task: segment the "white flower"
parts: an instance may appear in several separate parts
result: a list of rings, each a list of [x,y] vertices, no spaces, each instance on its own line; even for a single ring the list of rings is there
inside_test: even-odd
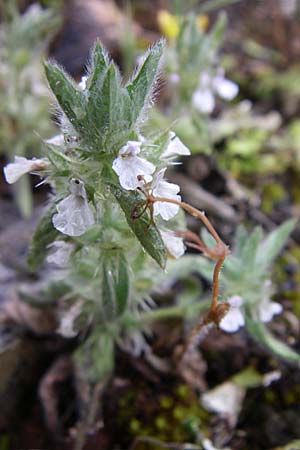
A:
[[[75,304],[65,313],[61,319],[60,325],[58,329],[55,331],[61,335],[67,338],[71,338],[76,336],[79,333],[73,329],[75,319],[78,317],[81,311],[82,304],[80,302]]]
[[[64,268],[68,266],[69,260],[70,255],[73,249],[73,245],[70,243],[63,241],[55,241],[47,247],[55,250],[47,257],[47,262],[55,265],[61,268]]]
[[[180,189],[178,185],[168,182],[163,179],[166,169],[166,167],[155,174],[152,185],[152,193],[154,197],[165,197],[174,200],[181,201],[180,195],[177,195]],[[160,214],[164,220],[169,220],[177,214],[179,210],[179,205],[163,202],[158,201],[154,203],[154,214],[155,216]]]
[[[240,327],[244,326],[245,322],[244,316],[242,312],[241,308],[243,301],[242,297],[236,295],[229,298],[228,302],[230,306],[230,308],[228,312],[223,318],[220,322],[219,327],[223,330],[227,332],[232,333],[236,332]]]
[[[64,145],[64,135],[62,134],[58,134],[60,135],[56,135],[51,138],[47,139],[45,142],[52,145],[60,146]]]
[[[47,161],[40,159],[35,159],[29,160],[24,157],[15,156],[13,163],[10,163],[4,167],[3,171],[7,182],[10,184],[14,183],[23,175],[30,172],[42,170],[47,166]]]
[[[264,296],[258,304],[256,305],[257,309],[257,314],[260,321],[265,323],[271,321],[274,315],[280,314],[283,310],[282,305],[276,302],[272,302],[268,296]]]
[[[212,85],[217,94],[222,98],[229,101],[236,97],[238,93],[239,89],[238,85],[232,81],[226,78],[225,77],[224,70],[220,69],[218,74],[214,77],[212,81]]]
[[[82,76],[81,80],[78,84],[78,86],[83,92],[86,89],[87,85],[87,81],[88,77],[86,76]]]
[[[246,388],[242,387],[231,381],[227,381],[204,393],[201,397],[201,401],[204,407],[209,410],[215,412],[220,415],[227,419],[233,426],[236,422],[240,411],[242,407],[243,400],[246,393]]]
[[[86,193],[83,182],[73,178],[70,182],[70,195],[57,204],[56,208],[58,212],[52,217],[52,221],[55,228],[64,234],[71,236],[79,236],[86,232],[94,223],[94,219],[92,211],[88,204]]]
[[[209,439],[205,438],[202,442],[203,450],[218,450]]]
[[[176,156],[179,155],[191,155],[190,151],[183,143],[175,134],[173,131],[170,131],[169,136],[169,142],[166,148],[162,154],[161,157],[163,159]]]
[[[202,89],[198,88],[193,94],[192,99],[192,103],[195,108],[200,112],[206,114],[211,114],[214,109],[215,105],[215,101],[213,93],[208,89]]]
[[[141,142],[137,141],[129,141],[118,151],[118,156],[113,162],[112,168],[116,172],[119,177],[119,182],[122,187],[127,190],[133,190],[143,185],[143,181],[139,180],[139,176],[142,176],[144,181],[148,183],[153,179],[151,175],[155,170],[155,166],[151,163],[143,158],[136,156],[140,151]]]
[[[226,100],[232,100],[238,93],[239,89],[238,85],[225,77],[224,71],[221,67],[213,78],[208,72],[204,72],[200,75],[199,82],[198,86],[192,97],[192,103],[195,108],[202,113],[209,114],[213,112],[215,105],[215,94],[222,98]]]
[[[185,247],[183,243],[183,239],[179,237],[176,236],[174,232],[170,231],[164,231],[160,230],[160,233],[162,237],[163,241],[168,252],[172,257],[176,259],[180,258],[184,254],[185,250]]]

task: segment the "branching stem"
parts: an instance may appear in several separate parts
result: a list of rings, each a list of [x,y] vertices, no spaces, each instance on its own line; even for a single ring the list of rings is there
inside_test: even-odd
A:
[[[219,275],[223,263],[226,256],[229,252],[228,246],[226,246],[205,214],[197,209],[186,203],[181,201],[164,197],[156,197],[149,193],[148,199],[148,203],[163,202],[177,205],[183,209],[188,213],[202,222],[213,237],[216,243],[214,247],[212,248],[207,247],[199,237],[194,233],[188,230],[186,231],[177,231],[177,235],[189,240],[187,244],[203,253],[212,259],[216,261],[213,274],[212,290],[211,303],[207,317],[213,322],[218,323],[220,319],[220,313],[218,309]]]

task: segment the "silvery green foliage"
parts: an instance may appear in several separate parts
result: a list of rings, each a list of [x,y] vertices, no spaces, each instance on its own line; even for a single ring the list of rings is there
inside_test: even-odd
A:
[[[170,131],[160,134],[153,131],[149,137],[142,136],[142,128],[147,118],[147,112],[153,100],[164,42],[159,41],[147,52],[133,76],[127,83],[123,83],[117,67],[109,58],[104,48],[97,41],[92,50],[88,72],[79,84],[70,78],[61,67],[49,61],[45,65],[46,76],[57,103],[57,109],[61,125],[61,135],[45,141],[43,163],[46,169],[39,172],[53,188],[54,194],[46,211],[35,231],[29,251],[28,262],[33,269],[47,258],[48,262],[56,264],[62,271],[61,282],[66,308],[62,318],[60,332],[68,336],[89,331],[89,337],[81,345],[77,353],[78,359],[91,369],[90,375],[93,379],[108,374],[113,364],[113,343],[121,337],[121,319],[126,312],[128,317],[136,315],[155,282],[157,275],[166,264],[167,252],[177,258],[185,251],[181,239],[171,235],[172,221],[166,225],[164,218],[170,219],[177,215],[178,207],[165,210],[162,202],[152,221],[148,210],[143,209],[144,194],[137,189],[147,182],[154,193],[159,185],[161,195],[180,198],[178,194],[179,187],[162,179],[166,168],[177,154],[188,154],[188,150]],[[177,226],[182,220],[179,215],[172,223]],[[133,218],[133,211],[142,211]]]
[[[211,31],[207,33],[203,32],[198,26],[196,16],[189,14],[183,18],[178,35],[173,44],[170,45],[167,51],[166,69],[170,79],[170,82],[174,84],[178,98],[178,103],[181,103],[182,107],[190,103],[193,94],[197,88],[200,77],[202,73],[210,73],[214,74],[218,61],[218,51],[221,44],[226,22],[224,15],[221,15]]]
[[[35,156],[40,146],[40,141],[34,132],[46,136],[51,134],[54,128],[50,121],[48,93],[46,84],[43,78],[42,60],[49,40],[58,24],[58,20],[51,10],[44,10],[37,4],[31,5],[22,16],[14,5],[14,1],[9,2],[3,2],[2,11],[4,19],[0,27],[0,128],[1,152],[5,157],[7,161],[12,161],[14,154],[20,157]],[[27,175],[17,184],[16,199],[23,214],[29,216],[31,208],[31,191]]]
[[[231,309],[220,324],[220,328],[228,332],[234,332],[244,325],[249,334],[260,343],[266,347],[276,355],[293,362],[300,363],[300,355],[273,336],[267,325],[274,316],[282,312],[282,305],[271,299],[275,289],[270,279],[271,275],[272,264],[284,247],[295,224],[295,220],[288,220],[264,238],[261,229],[257,228],[249,234],[243,226],[238,227],[233,246],[223,265],[220,281],[221,289],[220,300],[229,302]],[[206,278],[211,280],[213,267],[209,261],[200,256],[197,261],[198,271]],[[195,267],[195,262],[192,256],[186,256],[183,262],[186,266],[190,258],[190,265]],[[205,232],[203,237],[207,245],[214,245],[209,236]]]
[[[226,78],[224,69],[220,65],[219,53],[223,38],[226,22],[226,15],[220,14],[218,19],[210,31],[204,32],[197,23],[197,17],[193,14],[189,14],[181,18],[179,33],[168,45],[165,52],[165,70],[167,74],[167,87],[166,91],[169,95],[169,102],[168,115],[161,115],[158,110],[154,110],[153,122],[159,126],[168,126],[168,123],[176,122],[174,129],[183,142],[193,151],[209,152],[212,147],[214,136],[214,119],[210,117],[217,104],[232,100],[238,94],[238,85]]]

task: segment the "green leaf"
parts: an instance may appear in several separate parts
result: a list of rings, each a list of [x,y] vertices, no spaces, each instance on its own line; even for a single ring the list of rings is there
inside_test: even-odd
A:
[[[143,63],[137,72],[134,77],[126,87],[132,101],[132,118],[134,124],[140,118],[147,107],[148,107],[152,97],[159,68],[159,66],[164,46],[164,41],[160,40],[148,51]]]
[[[117,134],[119,130],[125,129],[124,122],[123,111],[124,97],[120,85],[120,78],[116,67],[112,62],[108,67],[103,77],[98,84],[98,89],[89,98],[86,110],[91,136],[91,138],[99,142],[103,145],[107,137],[111,134]],[[130,101],[128,94],[127,95],[127,100]]]
[[[110,320],[123,314],[128,304],[130,284],[128,264],[124,255],[120,250],[109,249],[103,252],[102,259],[102,305],[105,319]]]
[[[260,374],[254,367],[250,366],[249,366],[237,373],[231,377],[231,381],[232,381],[237,384],[237,385],[246,389],[250,388],[254,388],[262,385],[263,381],[263,375]]]
[[[246,229],[243,225],[239,225],[237,229],[236,234],[234,240],[234,254],[239,258],[241,257],[243,253],[243,249],[246,243],[248,238],[248,234]]]
[[[165,247],[160,234],[154,222],[150,222],[149,212],[145,212],[142,216],[134,220],[131,218],[132,212],[145,198],[137,191],[126,191],[121,188],[111,184],[111,190],[125,214],[128,223],[130,227],[148,254],[164,269],[166,264],[166,259],[167,257]]]
[[[292,349],[287,345],[276,338],[273,335],[263,323],[255,321],[251,317],[246,316],[246,328],[250,335],[257,341],[263,345],[273,353],[279,357],[294,363],[300,363],[300,355]]]
[[[38,266],[44,262],[47,252],[47,247],[55,240],[59,233],[53,226],[52,221],[52,217],[56,210],[56,205],[57,204],[53,203],[41,219],[36,228],[33,234],[31,242],[29,248],[27,258],[27,262],[31,270],[35,270]]]
[[[96,42],[92,51],[91,58],[91,68],[90,72],[91,74],[88,80],[87,86],[89,90],[89,94],[95,95],[99,89],[101,89],[104,74],[109,64],[109,58],[106,51],[98,40]]]
[[[278,255],[281,251],[285,245],[291,232],[295,226],[296,220],[291,219],[287,221],[280,226],[272,232],[268,236],[259,247],[256,257],[256,263],[262,271],[266,269]]]
[[[207,55],[211,55],[211,57],[213,56],[215,52],[219,47],[222,41],[227,21],[226,14],[223,12],[219,14],[218,19],[215,24],[211,31],[206,37],[203,46],[202,51],[207,52]]]
[[[262,236],[262,231],[260,227],[256,227],[246,241],[241,254],[241,262],[244,266],[245,270],[250,270],[255,269],[255,263],[256,253],[260,243]]]
[[[58,171],[61,173],[67,173],[71,170],[68,168],[72,167],[73,161],[67,156],[58,149],[58,146],[49,144],[46,143],[46,150],[45,152],[48,158],[53,165],[56,169]]]
[[[45,72],[50,86],[61,108],[68,118],[74,127],[80,134],[84,133],[83,120],[85,101],[84,94],[77,87],[64,71],[58,65],[47,62],[44,64],[45,68]]]
[[[96,329],[77,350],[75,353],[75,360],[79,367],[84,368],[83,375],[92,383],[98,383],[111,374],[114,366],[114,342],[113,337],[107,334]]]

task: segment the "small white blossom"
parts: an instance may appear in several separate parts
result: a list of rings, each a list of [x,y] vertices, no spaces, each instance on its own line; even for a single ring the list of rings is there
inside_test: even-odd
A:
[[[71,236],[79,236],[86,232],[94,223],[94,219],[92,211],[88,204],[86,193],[83,182],[74,178],[70,182],[70,192],[72,193],[56,205],[57,213],[52,217],[52,221],[55,228],[64,234]]]
[[[47,166],[47,161],[40,159],[35,159],[29,160],[24,157],[15,156],[13,163],[10,163],[4,167],[3,171],[7,182],[10,184],[14,183],[23,175],[30,172],[42,170]]]
[[[181,201],[180,195],[177,195],[180,190],[179,186],[175,184],[167,182],[163,179],[166,169],[166,167],[157,173],[154,177],[152,185],[152,193],[154,197],[163,197],[174,200]],[[154,214],[155,216],[160,214],[164,220],[169,220],[177,214],[179,210],[179,205],[169,203],[165,202],[160,202],[158,201],[154,203]]]
[[[202,89],[198,88],[193,94],[192,99],[192,103],[195,108],[196,109],[200,112],[204,114],[210,114],[213,112],[215,105],[215,101],[213,93],[208,89]]]
[[[60,135],[56,135],[51,138],[47,139],[45,142],[52,145],[61,146],[64,144],[64,135],[62,134],[58,134]]]
[[[209,114],[213,112],[215,105],[215,94],[222,98],[226,100],[231,100],[238,94],[239,88],[237,84],[230,80],[225,77],[224,71],[221,67],[213,78],[208,72],[204,72],[200,75],[198,87],[193,94],[192,99],[192,103],[195,108],[202,113]]]
[[[283,309],[282,305],[276,302],[272,302],[268,296],[264,296],[256,306],[257,306],[257,314],[260,321],[264,323],[269,322],[272,320],[273,316],[281,313]]]
[[[214,77],[212,81],[212,85],[218,95],[222,98],[229,101],[236,97],[238,93],[239,89],[238,85],[232,81],[226,78],[225,77],[224,70],[220,69],[218,74]]]
[[[275,370],[264,374],[262,384],[266,387],[270,386],[272,383],[278,381],[282,376],[282,372],[279,370]]]
[[[151,163],[145,159],[137,156],[140,152],[141,142],[137,141],[129,141],[118,151],[118,156],[113,162],[112,168],[116,172],[119,177],[120,184],[124,189],[129,190],[133,190],[143,185],[143,181],[139,180],[139,177],[142,176],[144,181],[148,183],[153,179],[151,175],[155,170],[155,166]]]
[[[75,304],[62,316],[59,328],[55,331],[61,335],[67,338],[71,338],[77,336],[78,332],[74,330],[74,322],[81,312],[82,305],[80,302]]]
[[[73,245],[70,243],[63,241],[55,241],[51,244],[50,244],[49,248],[54,249],[54,251],[48,255],[47,260],[48,263],[54,264],[60,268],[64,268],[68,266],[70,255],[73,249]]]
[[[165,159],[179,155],[190,155],[191,153],[189,149],[185,146],[181,140],[177,137],[173,131],[170,131],[169,136],[169,142],[166,148],[162,154],[160,159]]]
[[[241,307],[243,303],[242,297],[236,295],[229,298],[228,303],[231,306],[228,312],[223,318],[220,322],[219,327],[223,330],[227,332],[232,333],[236,332],[240,327],[244,326],[245,322],[244,316]]]
[[[176,236],[174,232],[170,231],[164,231],[160,230],[160,233],[162,237],[163,241],[168,252],[173,258],[177,259],[184,255],[185,250],[185,247],[182,238]]]
[[[202,444],[203,450],[219,450],[213,445],[212,441],[206,438],[204,440],[203,438]]]
[[[86,76],[82,76],[81,80],[78,84],[78,86],[83,92],[86,89],[87,85],[87,81],[88,77]]]
[[[246,393],[246,388],[242,387],[231,381],[227,381],[204,393],[201,397],[201,401],[203,405],[207,410],[215,412],[222,417],[226,418],[233,427],[236,422],[241,409],[244,398]]]

